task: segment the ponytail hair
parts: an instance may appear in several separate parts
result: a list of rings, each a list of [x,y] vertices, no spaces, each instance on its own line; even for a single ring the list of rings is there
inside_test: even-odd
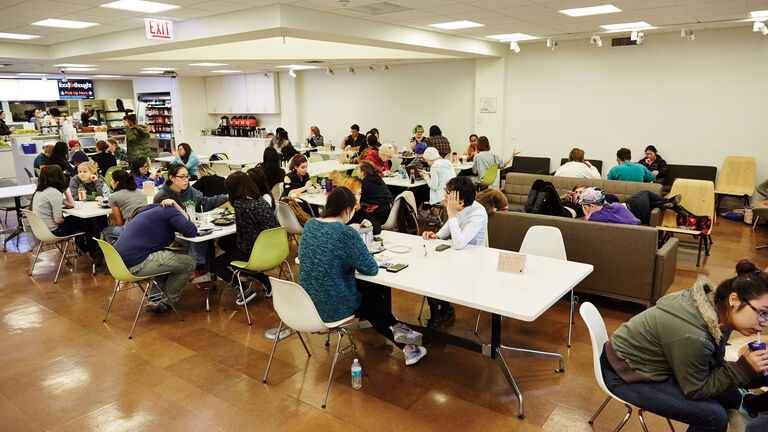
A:
[[[714,299],[716,307],[721,316],[726,316],[728,308],[728,298],[735,292],[741,303],[739,310],[745,306],[749,301],[762,296],[768,293],[768,275],[748,260],[744,259],[738,262],[736,266],[736,271],[737,275],[720,283],[716,290]]]
[[[346,210],[351,209],[353,212],[357,205],[356,196],[347,188],[342,186],[334,188],[327,198],[325,210],[322,212],[321,217],[326,218],[340,216]]]

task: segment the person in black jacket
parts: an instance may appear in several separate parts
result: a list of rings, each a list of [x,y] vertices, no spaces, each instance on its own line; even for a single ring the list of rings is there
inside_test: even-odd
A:
[[[0,109],[0,135],[9,135],[15,131],[15,128],[10,128],[6,125],[5,121],[6,115],[4,111]]]
[[[102,177],[106,175],[107,170],[112,167],[117,166],[117,161],[114,155],[107,151],[109,147],[105,140],[101,140],[96,143],[97,153],[90,158],[98,164],[99,173]]]
[[[291,159],[288,167],[290,171],[286,175],[284,179],[284,188],[282,196],[288,196],[290,192],[295,192],[299,194],[303,193],[313,185],[310,177],[307,172],[308,168],[308,162],[306,157],[297,153]]]
[[[207,164],[202,164],[197,167],[198,180],[191,186],[203,193],[203,196],[208,197],[227,194],[227,190],[225,184],[225,178],[220,176]]]
[[[380,224],[384,224],[388,218],[393,201],[393,196],[389,189],[377,172],[376,167],[369,161],[365,160],[360,162],[358,169],[358,176],[362,181],[361,197],[360,201],[363,208],[377,220]]]
[[[666,176],[668,169],[666,161],[659,156],[655,146],[650,145],[645,148],[645,158],[637,162],[645,167],[654,175],[657,180]]]
[[[48,161],[48,165],[57,165],[61,168],[64,173],[68,178],[72,176],[77,174],[76,170],[72,166],[67,159],[69,147],[66,143],[60,141],[55,144],[51,155]]]

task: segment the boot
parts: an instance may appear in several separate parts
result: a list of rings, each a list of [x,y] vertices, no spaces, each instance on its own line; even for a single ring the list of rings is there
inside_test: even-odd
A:
[[[540,189],[544,182],[540,179],[537,179],[533,184],[530,191],[526,202],[524,208],[524,213],[532,213],[533,208],[535,203],[536,203],[538,194]]]

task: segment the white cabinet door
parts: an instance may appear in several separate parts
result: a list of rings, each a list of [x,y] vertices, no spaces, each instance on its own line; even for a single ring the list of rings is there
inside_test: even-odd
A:
[[[204,79],[206,90],[206,98],[208,113],[214,114],[225,113],[223,104],[224,100],[223,92],[224,86],[224,77],[220,77],[205,77]]]
[[[247,112],[245,75],[233,75],[224,77],[224,84],[223,95],[225,95],[226,101],[225,105],[226,113],[238,114]]]
[[[249,113],[279,113],[278,89],[277,76],[272,73],[260,73],[258,74],[249,74],[245,75],[245,84],[246,90],[245,94],[247,103],[246,104]]]

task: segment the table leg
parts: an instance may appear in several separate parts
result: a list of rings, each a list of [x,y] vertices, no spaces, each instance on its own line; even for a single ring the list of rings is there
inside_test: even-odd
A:
[[[215,289],[215,284],[216,276],[212,270],[213,262],[215,258],[215,240],[212,239],[207,242],[208,243],[206,261],[206,269],[210,277],[210,282],[209,287],[206,294],[206,312],[210,312],[210,296],[211,292]]]
[[[5,244],[9,241],[23,233],[23,214],[21,210],[21,197],[14,197],[14,201],[16,209],[17,219],[17,227],[11,231],[10,235],[4,239],[3,247],[3,251],[6,251],[6,247]],[[18,241],[17,244],[18,247]]]

